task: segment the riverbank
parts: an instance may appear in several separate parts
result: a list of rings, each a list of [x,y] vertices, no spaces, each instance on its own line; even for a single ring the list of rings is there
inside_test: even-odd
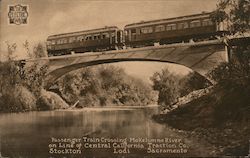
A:
[[[243,156],[248,155],[249,142],[250,138],[249,113],[250,108],[249,107],[250,100],[248,97],[248,92],[244,91],[244,89],[240,87],[226,87],[214,86],[211,91],[206,94],[194,99],[187,103],[185,103],[172,110],[165,113],[153,116],[153,119],[162,124],[167,124],[172,127],[178,129],[186,131],[188,137],[192,137],[211,145],[214,149],[214,153],[219,156],[223,156],[227,155],[234,156]]]
[[[55,110],[58,111],[106,111],[121,110],[134,110],[138,109],[151,108],[155,108],[159,106],[160,105],[156,105],[152,104],[153,105],[139,106],[106,106],[102,107],[100,106],[92,107],[76,108],[59,109]]]
[[[4,95],[0,96],[0,113],[19,113],[33,111],[42,111],[47,110],[64,109],[69,108],[69,106],[60,96],[55,93],[43,89],[39,92],[39,96],[35,95],[34,93],[25,87],[21,85],[17,85],[13,87],[7,92]]]

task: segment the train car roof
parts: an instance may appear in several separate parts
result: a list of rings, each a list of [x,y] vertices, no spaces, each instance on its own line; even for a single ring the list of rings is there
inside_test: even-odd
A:
[[[190,20],[200,18],[205,18],[210,16],[212,12],[203,12],[199,14],[194,14],[185,16],[181,16],[172,18],[162,19],[146,21],[144,21],[136,23],[129,24],[125,26],[125,29],[140,27],[144,26],[148,26],[157,24],[161,24],[174,22],[185,20]]]
[[[62,38],[74,36],[86,34],[91,34],[103,32],[114,30],[120,29],[118,27],[114,26],[106,26],[106,27],[94,29],[79,31],[67,33],[57,34],[48,36],[48,40],[60,38]]]

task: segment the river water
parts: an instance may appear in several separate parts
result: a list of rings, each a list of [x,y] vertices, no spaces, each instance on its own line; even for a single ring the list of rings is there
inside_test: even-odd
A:
[[[158,124],[151,119],[151,116],[159,112],[157,107],[149,107],[147,108],[138,108],[134,109],[128,108],[98,108],[78,110],[65,110],[57,111],[35,112],[24,113],[4,114],[0,114],[0,151],[2,156],[7,157],[64,157],[91,157],[95,156],[97,157],[130,156],[134,157],[145,156],[153,157],[160,156],[166,157],[167,155],[176,156],[194,155],[192,148],[195,148],[189,140],[185,139],[180,135],[165,125]],[[165,153],[151,153],[154,151],[148,151],[150,139],[153,141],[157,139],[160,141],[155,144],[155,148],[150,147],[155,150],[164,149]],[[119,147],[123,142],[113,142],[116,140],[123,140],[126,139],[126,143],[137,145],[130,148]],[[98,140],[103,144],[110,145],[110,147],[104,148],[105,147],[91,148],[94,144],[98,144]],[[64,147],[70,139],[72,144],[73,137],[80,141],[79,142],[75,141],[71,147]],[[146,140],[146,142],[137,142],[137,140]],[[185,149],[186,153],[179,153],[180,151]],[[167,147],[162,147],[161,144],[167,144]],[[81,151],[81,153],[73,153],[73,151]],[[105,141],[112,141],[109,143],[102,143]],[[177,140],[178,142],[171,143],[171,141]],[[65,151],[65,155],[61,153]],[[56,154],[54,149],[57,149]],[[174,152],[172,149],[177,149]],[[165,142],[159,142],[163,140]],[[67,149],[73,149],[70,151]],[[171,149],[167,151],[165,149]],[[70,154],[66,152],[71,152]]]

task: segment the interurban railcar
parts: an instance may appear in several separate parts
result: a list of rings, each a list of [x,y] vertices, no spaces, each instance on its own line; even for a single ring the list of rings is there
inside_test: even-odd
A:
[[[125,36],[126,46],[133,47],[139,47],[147,45],[152,45],[155,43],[164,44],[180,42],[187,42],[191,39],[195,41],[206,39],[215,38],[216,35],[221,36],[222,34],[227,32],[227,27],[228,27],[226,22],[217,23],[212,21],[211,16],[212,12],[207,13],[203,12],[204,13],[185,16],[180,17],[157,20],[149,21],[143,21],[138,23],[134,23],[126,25],[124,29]]]
[[[74,53],[91,52],[101,51],[106,50],[110,50],[117,49],[122,46],[122,38],[123,40],[122,34],[123,36],[122,30],[119,29],[115,26],[111,26],[107,27],[96,29],[82,31],[69,33],[60,34],[49,36],[47,40],[47,46],[48,56],[52,56],[63,55]]]
[[[202,12],[204,13],[191,15],[172,18],[148,21],[139,22],[126,25],[123,30],[121,30],[115,26],[106,27],[102,28],[76,32],[61,34],[53,35],[48,37],[47,42],[47,50],[49,56],[63,55],[73,53],[94,52],[118,49],[129,47],[139,47],[155,45],[156,43],[161,44],[168,44],[173,43],[194,41],[214,39],[228,32],[229,24],[225,21],[218,23],[213,21],[211,16],[214,12],[208,12],[210,13]]]

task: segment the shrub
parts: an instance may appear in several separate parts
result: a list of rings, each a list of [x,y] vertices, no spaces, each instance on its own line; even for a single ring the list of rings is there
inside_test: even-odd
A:
[[[16,85],[16,86],[11,87],[8,91],[4,92],[0,98],[0,111],[7,112],[17,112],[35,110],[36,108],[36,99],[34,95],[25,87],[20,85]]]
[[[47,91],[43,89],[42,91],[41,89],[41,95],[37,102],[38,108],[38,109],[43,110],[49,110],[60,109],[64,109],[69,107],[67,103],[58,95],[55,93]]]
[[[234,49],[235,56],[232,57],[229,63],[224,63],[220,65],[208,74],[210,77],[211,78],[217,82],[220,86],[227,87],[235,86],[236,87],[241,87],[245,89],[250,89],[250,48],[245,48],[245,50],[239,47],[236,49]]]

